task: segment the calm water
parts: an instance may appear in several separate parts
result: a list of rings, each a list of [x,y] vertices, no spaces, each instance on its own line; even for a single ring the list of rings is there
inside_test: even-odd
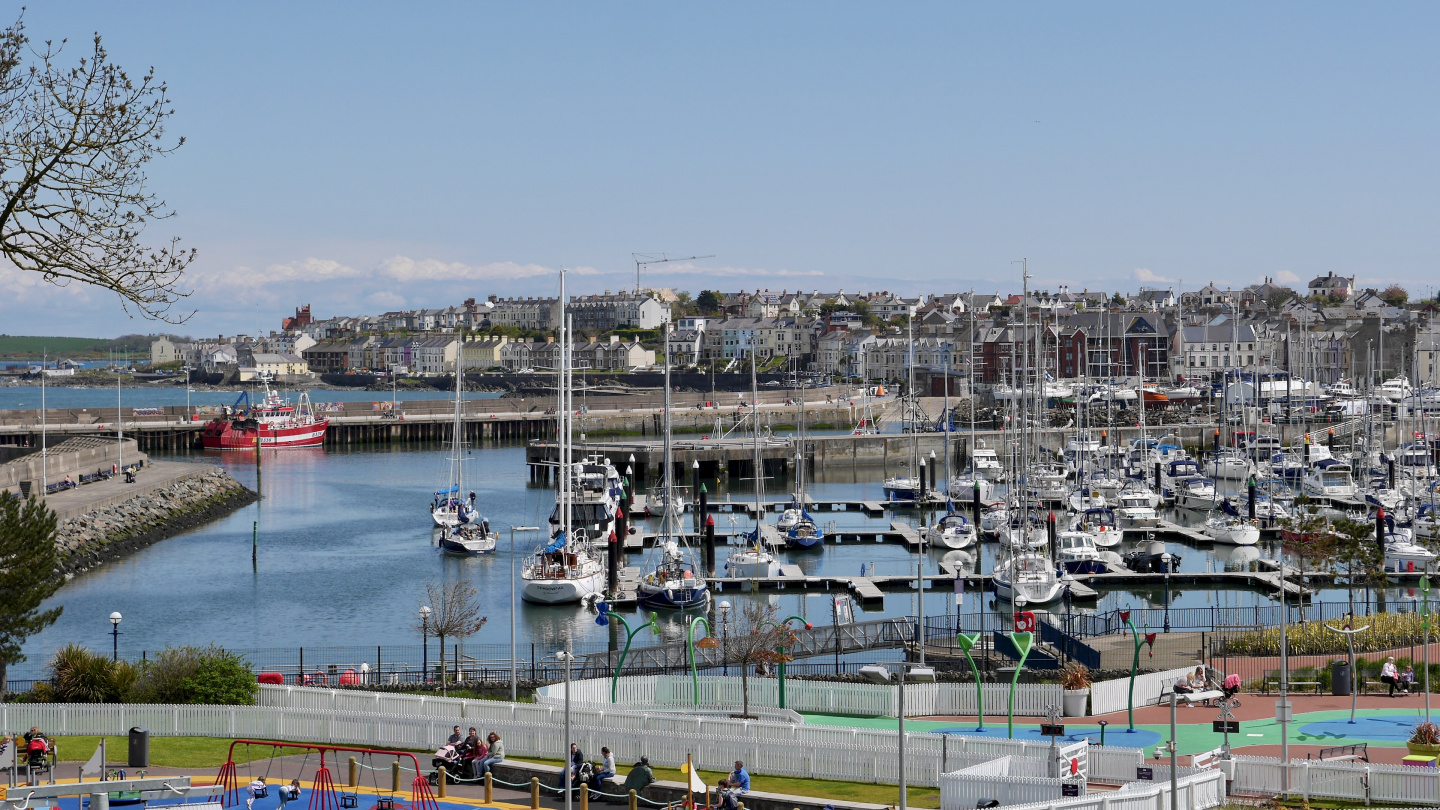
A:
[[[47,386],[44,393],[46,409],[80,408],[110,408],[116,405],[117,397],[115,388],[79,388]],[[123,408],[169,406],[184,406],[188,400],[184,387],[167,386],[159,387],[127,381],[122,386],[119,399]],[[0,386],[0,409],[37,409],[41,403],[41,388],[37,386]],[[392,399],[390,392],[355,390],[314,390],[310,395],[313,402],[366,402]],[[188,401],[193,405],[228,405],[234,403],[242,387],[226,390],[191,390]],[[397,393],[399,401],[448,399],[453,398],[453,392],[437,390],[411,390]],[[465,392],[465,399],[497,399],[501,394],[494,392]],[[297,391],[281,388],[280,393],[293,402]],[[252,399],[259,388],[251,387]]]
[[[508,644],[512,562],[534,550],[536,536],[517,536],[517,554],[510,554],[506,526],[543,526],[554,503],[554,491],[528,482],[522,446],[472,451],[466,486],[476,490],[485,513],[502,532],[502,547],[493,555],[463,559],[441,553],[433,544],[427,503],[446,471],[445,447],[419,450],[379,448],[270,451],[263,457],[263,501],[228,517],[73,579],[51,601],[66,608],[58,623],[25,645],[31,660],[13,674],[42,662],[51,650],[72,640],[102,650],[110,645],[108,614],[122,612],[121,654],[157,649],[168,644],[218,643],[234,648],[418,644],[415,616],[428,582],[463,577],[477,586],[489,623],[469,643]],[[882,575],[913,572],[915,559],[901,544],[849,542],[785,553],[787,560],[814,574],[859,574],[862,564]],[[604,643],[608,634],[580,607],[521,605],[517,619],[520,644],[554,648],[566,641]],[[821,472],[808,491],[817,498],[881,499],[882,470]],[[1171,543],[1185,571],[1224,570],[1276,555],[1275,548],[1202,550]],[[798,614],[823,625],[831,621],[828,592],[789,590],[754,596],[728,592],[719,596],[731,600],[762,599],[779,604],[781,615]],[[1171,607],[1272,605],[1270,598],[1252,591],[1218,591],[1188,586],[1170,591]],[[1076,604],[1076,611],[1164,605],[1165,589],[1159,586],[1134,592],[1110,591],[1092,605]],[[176,459],[218,463],[253,488],[257,470],[251,454],[194,454]],[[890,518],[872,520],[858,513],[819,512],[817,518],[842,530],[888,528]],[[856,618],[914,614],[914,594],[891,593],[881,606]],[[954,610],[954,596],[946,586],[927,595],[928,616]],[[979,570],[992,570],[998,547],[989,542],[980,548]],[[926,572],[935,572],[944,552],[931,552],[924,562]],[[965,596],[965,612],[979,609],[981,594]],[[729,515],[719,514],[716,527],[723,533],[732,529]],[[666,623],[665,634],[679,635],[684,625],[673,619]],[[258,567],[251,566],[252,530],[258,542]],[[771,492],[786,492],[789,481],[771,481]],[[707,486],[722,501],[728,494],[712,480]],[[751,498],[748,488],[728,495],[738,501]],[[1341,591],[1321,593],[1321,599],[1345,599]],[[734,528],[747,528],[750,521],[736,515]],[[627,565],[641,565],[644,556],[631,554]],[[992,599],[983,598],[987,609],[999,612]]]

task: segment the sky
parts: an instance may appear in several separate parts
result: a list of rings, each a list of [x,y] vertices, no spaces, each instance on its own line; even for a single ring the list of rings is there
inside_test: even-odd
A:
[[[1296,285],[1332,270],[1374,287],[1396,282],[1427,292],[1437,283],[1437,47],[1440,7],[1433,4],[849,3],[145,3],[32,4],[23,19],[33,41],[66,39],[74,60],[98,31],[114,62],[137,74],[152,66],[174,100],[167,136],[186,136],[185,146],[148,167],[149,187],[177,212],[142,235],[149,245],[177,236],[200,253],[183,281],[190,320],[177,328],[127,315],[113,294],[73,286],[58,290],[12,268],[0,270],[0,333],[99,336],[166,330],[199,336],[274,329],[298,304],[310,303],[317,317],[458,304],[468,297],[557,294],[562,266],[572,295],[634,287],[636,251],[714,257],[650,267],[645,283],[682,289],[892,290],[904,293],[1019,290],[1022,257],[1038,289],[1239,286],[1270,277]]]

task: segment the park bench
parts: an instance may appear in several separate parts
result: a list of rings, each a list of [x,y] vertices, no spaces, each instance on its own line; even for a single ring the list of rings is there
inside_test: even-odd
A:
[[[1204,690],[1193,692],[1178,692],[1178,699],[1189,705],[1194,705],[1224,698],[1224,692],[1214,688],[1214,683],[1207,683]],[[1174,686],[1187,682],[1188,676],[1168,680],[1162,684],[1161,695],[1162,701],[1174,692]]]
[[[1312,681],[1308,680],[1304,681],[1290,680],[1288,683],[1288,691],[1293,692],[1298,691],[1296,687],[1304,687],[1313,689],[1316,694],[1320,693],[1322,685],[1320,681]],[[1267,677],[1264,682],[1265,693],[1269,693],[1273,689],[1278,692],[1279,688],[1279,677]]]
[[[1368,742],[1356,744],[1323,748],[1318,753],[1317,759],[1328,761],[1362,761],[1369,762],[1368,755]],[[1312,758],[1308,753],[1306,759]]]

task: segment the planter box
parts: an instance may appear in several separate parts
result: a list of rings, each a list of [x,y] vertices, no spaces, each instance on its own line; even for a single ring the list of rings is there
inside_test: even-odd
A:
[[[1407,742],[1407,747],[1411,755],[1434,756],[1440,757],[1440,745],[1420,744]]]
[[[1063,715],[1067,717],[1086,717],[1090,693],[1088,689],[1082,690],[1065,690],[1062,697]]]

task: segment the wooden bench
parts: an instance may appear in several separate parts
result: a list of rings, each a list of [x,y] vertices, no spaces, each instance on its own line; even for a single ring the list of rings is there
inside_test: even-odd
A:
[[[1315,693],[1319,695],[1322,684],[1318,681],[1298,681],[1292,680],[1287,683],[1290,692],[1296,691],[1295,687],[1309,687],[1313,688]],[[1277,693],[1279,689],[1279,678],[1268,678],[1264,681],[1265,691],[1266,694],[1270,693],[1272,686]]]
[[[1368,755],[1368,742],[1350,745],[1322,748],[1318,753],[1317,759],[1328,761],[1360,761],[1369,762]],[[1308,753],[1306,759],[1312,758]]]

